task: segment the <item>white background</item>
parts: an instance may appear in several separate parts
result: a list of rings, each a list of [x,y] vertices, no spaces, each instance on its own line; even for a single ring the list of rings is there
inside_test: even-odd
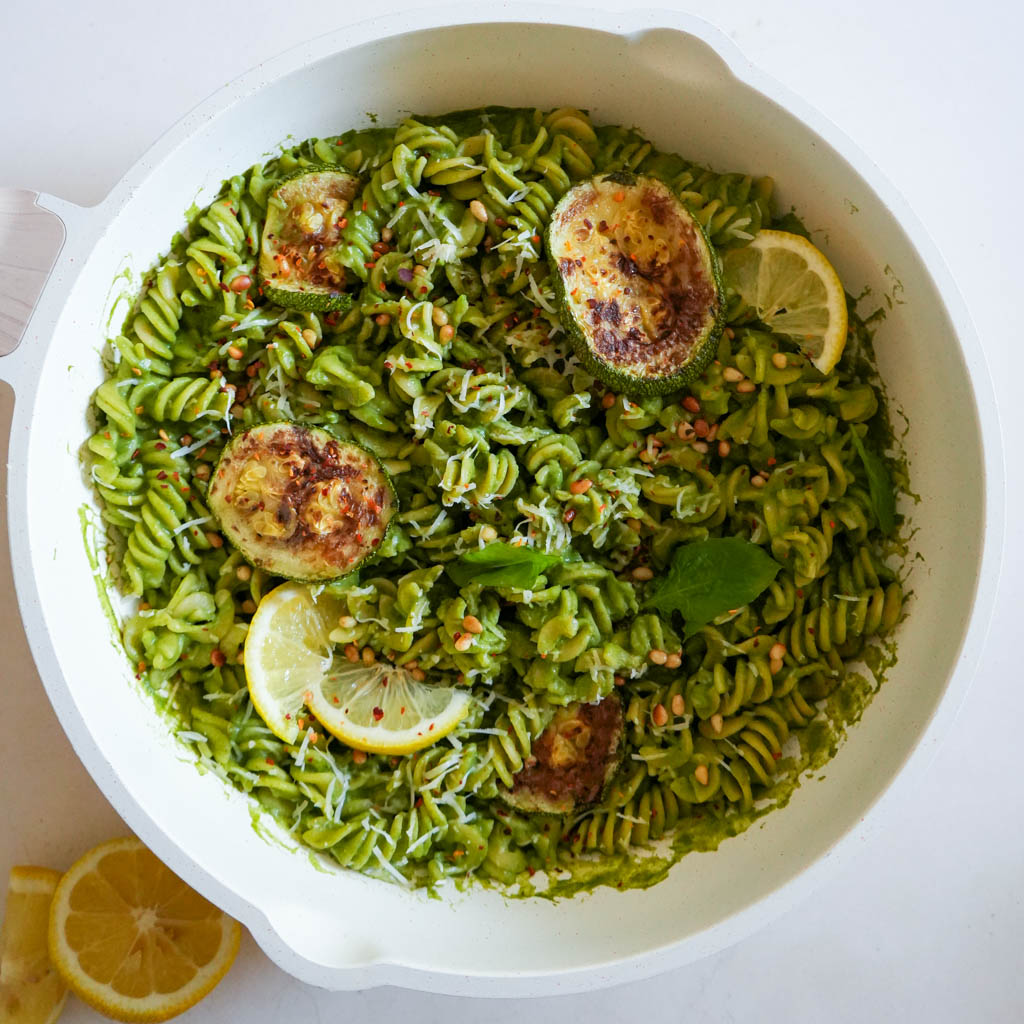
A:
[[[1009,458],[1009,532],[1000,599],[986,653],[960,719],[923,782],[902,795],[886,826],[812,898],[741,944],[669,975],[603,992],[533,1001],[459,999],[388,989],[336,995],[303,987],[270,963],[248,937],[232,973],[207,1000],[181,1020],[197,1024],[387,1020],[559,1024],[567,1020],[716,1021],[1021,1021],[1024,1017],[1024,803],[1020,786],[1024,682],[1020,651],[1024,539],[1014,516],[1024,505],[1024,471],[1019,454],[1024,422],[1021,321],[1024,164],[1023,8],[1017,0],[867,1],[833,6],[828,0],[668,0],[667,5],[703,16],[729,34],[755,63],[796,91],[844,129],[903,192],[936,240],[967,300],[992,368]],[[413,5],[379,0],[369,7],[338,0],[280,0],[272,4],[186,0],[160,5],[127,0],[0,0],[0,185],[34,187],[86,205],[97,203],[143,151],[188,109],[247,68],[304,39],[360,18]],[[0,506],[0,839],[0,880],[14,862],[66,867],[88,846],[126,830],[77,761],[47,702],[17,621]],[[99,1019],[72,999],[63,1019],[69,1024]],[[0,451],[6,443],[10,401],[0,388]]]

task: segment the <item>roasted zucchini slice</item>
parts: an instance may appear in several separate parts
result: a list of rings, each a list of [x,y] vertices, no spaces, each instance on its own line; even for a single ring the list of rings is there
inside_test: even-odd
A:
[[[345,291],[349,274],[340,259],[339,244],[345,218],[360,184],[356,177],[327,166],[305,169],[283,182],[270,196],[262,237],[259,267],[263,293],[268,300],[284,307],[305,311],[345,310],[351,305],[352,297]]]
[[[692,381],[711,360],[725,319],[718,260],[699,223],[666,184],[654,178],[620,174],[596,177],[571,188],[553,210],[546,240],[564,327],[572,338],[579,357],[590,372],[614,390],[641,396],[668,393]]]
[[[252,564],[276,576],[307,582],[321,582],[343,577],[377,555],[398,506],[389,476],[374,455],[357,444],[339,441],[325,431],[281,422],[254,427],[234,437],[222,452],[208,491],[209,505],[225,536]]]
[[[549,725],[533,744],[531,755],[526,764],[513,778],[513,788],[502,790],[501,796],[510,806],[527,813],[572,814],[599,802],[618,767],[622,757],[623,715],[619,699],[612,695],[595,704],[574,703],[558,711]]]

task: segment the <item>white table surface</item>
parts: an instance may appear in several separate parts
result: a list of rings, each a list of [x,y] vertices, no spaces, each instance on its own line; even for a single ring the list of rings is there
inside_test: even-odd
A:
[[[1016,0],[867,0],[841,5],[822,0],[664,0],[716,23],[760,66],[809,100],[847,132],[905,194],[943,251],[976,321],[993,372],[1009,457],[1009,531],[1000,597],[988,647],[960,719],[923,782],[901,796],[888,824],[815,895],[764,930],[728,950],[666,976],[601,992],[533,1001],[460,999],[389,989],[334,995],[299,985],[267,960],[248,937],[229,976],[207,1000],[181,1019],[192,1024],[398,1020],[459,1022],[676,1020],[824,1022],[868,1021],[1021,1021],[1024,1017],[1024,804],[1020,782],[1024,676],[1019,650],[1024,589],[1024,535],[1011,513],[1024,507],[1024,469],[1017,444],[1024,436],[1021,298],[1024,60],[1024,7]],[[306,38],[368,13],[384,13],[414,4],[377,0],[371,7],[330,0],[246,4],[189,0],[160,5],[127,0],[0,0],[0,184],[38,188],[87,206],[100,200],[136,158],[189,108],[248,67]],[[66,866],[90,845],[126,830],[74,756],[47,702],[16,618],[3,515],[0,509],[0,708],[6,723],[0,757],[0,880],[14,862]],[[0,386],[0,452],[6,444],[11,400]],[[72,999],[62,1019],[69,1024],[99,1019]]]

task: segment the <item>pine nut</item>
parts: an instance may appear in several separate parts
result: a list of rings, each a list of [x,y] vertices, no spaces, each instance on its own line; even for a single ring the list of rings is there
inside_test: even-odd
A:
[[[488,222],[488,212],[482,201],[475,199],[470,202],[469,207],[472,216],[482,223]]]
[[[664,650],[658,649],[652,649],[648,655],[650,661],[657,665],[665,665],[668,655]]]
[[[592,486],[593,482],[588,478],[573,481],[569,486],[569,491],[575,495],[580,495],[586,493]]]
[[[709,781],[709,773],[706,765],[700,764],[694,771],[694,776],[697,782],[702,786],[707,786]]]
[[[778,369],[785,369],[788,364],[788,360],[785,354],[780,352],[775,352],[772,357],[772,364]]]
[[[652,713],[652,720],[654,725],[658,727],[664,726],[668,720],[668,713],[663,704],[659,703],[654,706]]]
[[[685,701],[681,694],[676,693],[673,697],[671,703],[671,709],[674,715],[679,716],[685,714]]]
[[[466,615],[462,621],[463,628],[472,634],[480,634],[484,631],[484,627],[476,616],[470,615]]]
[[[632,570],[632,577],[636,580],[645,582],[653,579],[654,574],[652,569],[646,566],[638,566]]]

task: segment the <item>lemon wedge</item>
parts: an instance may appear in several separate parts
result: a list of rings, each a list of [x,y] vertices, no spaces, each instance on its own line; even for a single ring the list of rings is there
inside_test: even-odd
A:
[[[93,849],[72,866],[57,886],[50,911],[49,948],[51,961],[71,990],[100,1013],[119,1021],[164,1021],[187,1010],[212,990],[229,969],[239,949],[241,927],[179,879],[135,837],[112,840]]]
[[[60,1015],[66,999],[67,987],[50,962],[47,941],[48,924],[52,899],[61,877],[60,872],[41,867],[17,866],[10,870],[5,914],[0,939],[0,1019],[7,1024],[53,1024]]]
[[[390,665],[375,664],[370,666],[348,665],[331,671],[306,699],[311,712],[330,733],[352,747],[369,752],[397,755],[410,753],[430,745],[454,730],[469,711],[471,698],[466,691],[417,681],[407,672]]]
[[[453,731],[469,710],[471,699],[467,691],[418,681],[409,673],[387,663],[366,664],[334,658],[329,636],[343,610],[339,601],[299,583],[286,583],[271,591],[259,605],[250,624],[245,646],[246,677],[253,705],[268,726],[280,739],[292,744],[298,739],[303,707],[307,707],[328,732],[355,749],[376,753],[402,754],[426,747]]]
[[[315,598],[307,585],[287,583],[274,589],[262,599],[250,624],[245,642],[244,657],[247,682],[254,708],[275,735],[288,743],[295,743],[300,733],[299,720],[304,703],[304,695],[317,689],[333,663],[332,646],[329,636],[342,610],[340,602],[322,593]]]
[[[742,299],[771,330],[792,337],[817,369],[824,374],[830,373],[841,357],[846,342],[848,325],[845,293],[837,273],[824,255],[811,242],[799,235],[775,230],[761,230],[747,247],[730,251],[723,260],[726,285]]]

